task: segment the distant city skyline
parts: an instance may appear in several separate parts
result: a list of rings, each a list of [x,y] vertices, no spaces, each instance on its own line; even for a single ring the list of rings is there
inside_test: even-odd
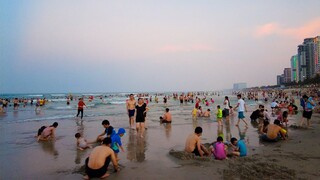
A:
[[[290,58],[297,53],[297,46],[306,38],[318,36],[320,31],[320,1],[316,0],[251,1],[247,0],[239,1],[210,1],[206,0],[192,1],[154,1],[150,0],[132,1],[85,1],[81,0],[73,1],[17,1],[1,0],[0,8],[0,93],[41,93],[70,92],[140,92],[189,91],[208,91],[228,89],[232,89],[234,83],[244,82],[250,87],[276,84],[276,75],[282,72],[285,67],[290,67]]]

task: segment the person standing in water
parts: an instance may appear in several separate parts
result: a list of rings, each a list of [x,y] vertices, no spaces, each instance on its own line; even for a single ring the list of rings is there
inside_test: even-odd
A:
[[[77,118],[81,112],[81,120],[83,117],[83,110],[84,106],[87,107],[85,103],[83,102],[83,98],[80,98],[78,104],[78,109]]]
[[[246,127],[248,127],[248,125],[246,121],[245,120],[244,112],[247,112],[247,107],[246,109],[245,101],[241,98],[241,94],[239,94],[237,95],[238,101],[238,103],[234,109],[238,108],[238,121],[236,125],[236,126],[240,126],[239,125],[241,119],[245,124]]]
[[[126,103],[127,112],[129,117],[129,125],[131,129],[134,129],[134,118],[135,112],[136,100],[134,99],[134,95],[132,94],[130,94],[129,99]]]
[[[140,136],[142,139],[144,134],[145,128],[145,115],[149,109],[146,104],[146,102],[145,104],[142,98],[139,98],[138,100],[138,104],[136,106],[136,128],[138,133],[137,135],[141,134],[140,135]]]

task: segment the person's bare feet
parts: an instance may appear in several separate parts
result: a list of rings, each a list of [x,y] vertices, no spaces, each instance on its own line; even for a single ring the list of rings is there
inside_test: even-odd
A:
[[[102,179],[103,179],[111,175],[109,173],[105,173],[102,177],[99,178]]]
[[[90,179],[88,175],[86,175],[82,177],[84,178],[82,179],[89,180]]]

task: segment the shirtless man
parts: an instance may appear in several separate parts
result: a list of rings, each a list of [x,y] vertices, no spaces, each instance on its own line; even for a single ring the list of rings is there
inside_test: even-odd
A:
[[[41,141],[46,141],[50,139],[54,139],[55,137],[55,131],[58,126],[58,124],[59,123],[55,122],[50,126],[48,127],[42,126],[38,131],[37,141],[43,140]]]
[[[275,121],[274,119],[274,124],[271,124],[267,125],[266,129],[267,133],[263,133],[265,134],[261,135],[261,139],[266,141],[275,142],[279,140],[281,138],[285,140],[286,139],[285,134],[281,127],[280,126],[280,121],[276,119]]]
[[[170,112],[169,113],[169,108],[166,108],[166,111],[162,117],[160,117],[160,123],[171,123],[172,121],[172,116]]]
[[[135,112],[136,100],[134,99],[134,95],[132,94],[130,94],[130,98],[127,102],[126,104],[128,116],[129,116],[129,124],[131,129],[134,129],[134,116]]]
[[[202,128],[198,126],[198,127],[195,128],[195,132],[189,135],[186,141],[185,147],[185,151],[189,153],[193,153],[197,156],[203,157],[204,155],[207,156],[210,154],[209,152],[204,145],[201,144],[201,140],[200,137],[202,134]]]
[[[120,170],[117,161],[115,157],[114,151],[110,148],[111,142],[111,138],[107,137],[103,141],[102,145],[94,148],[89,156],[85,161],[85,168],[86,174],[83,179],[97,178],[101,178],[102,179],[108,177],[110,174],[107,173],[108,168],[110,161],[112,161],[115,171],[117,172]]]

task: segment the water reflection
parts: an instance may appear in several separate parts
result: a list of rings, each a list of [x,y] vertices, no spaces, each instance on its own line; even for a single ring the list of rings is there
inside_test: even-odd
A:
[[[165,125],[164,123],[166,137],[168,140],[171,136],[171,132],[172,128],[171,123],[166,123]]]
[[[145,133],[145,137],[143,138],[137,137],[134,130],[130,130],[129,133],[129,137],[127,145],[127,159],[131,161],[143,162],[146,158],[146,157],[145,153],[147,149],[147,145],[146,141],[147,137],[147,133]]]
[[[47,154],[53,155],[55,159],[58,157],[59,153],[55,147],[55,141],[50,140],[48,141],[44,141],[39,143],[41,146],[44,152],[49,153]]]
[[[232,137],[230,126],[230,120],[228,123],[227,121],[225,125],[226,127],[226,141],[229,141],[229,143]]]
[[[248,127],[245,127],[242,131],[238,125],[237,127],[239,134],[239,136],[240,140],[244,140],[248,142],[245,138],[246,136],[246,134]]]

